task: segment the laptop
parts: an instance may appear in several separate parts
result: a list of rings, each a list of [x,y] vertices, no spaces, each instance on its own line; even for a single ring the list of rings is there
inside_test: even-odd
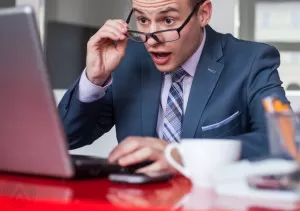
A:
[[[34,11],[31,6],[19,6],[17,7],[1,9],[0,12],[0,94],[1,98],[0,115],[0,171],[8,173],[18,173],[68,179],[98,177],[105,177],[111,173],[132,171],[149,163],[143,163],[123,168],[116,164],[108,163],[106,158],[86,156],[82,155],[70,155],[68,149],[68,144],[58,112],[47,72],[41,43],[36,23]]]

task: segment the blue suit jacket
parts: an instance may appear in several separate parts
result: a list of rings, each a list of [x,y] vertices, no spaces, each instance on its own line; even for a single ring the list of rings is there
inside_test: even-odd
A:
[[[242,158],[247,158],[266,155],[270,152],[267,139],[267,130],[262,102],[263,98],[270,95],[276,95],[284,102],[288,102],[285,96],[277,70],[280,60],[278,51],[273,47],[263,44],[239,40],[228,34],[221,34],[214,31],[211,27],[206,26],[207,38],[194,78],[184,119],[182,133],[182,138],[235,138],[241,140],[243,144]],[[78,79],[68,90],[59,105],[59,110],[69,142],[70,149],[78,148],[90,144],[100,136],[107,132],[116,124],[117,138],[119,142],[128,136],[144,136],[155,137],[158,113],[161,93],[162,75],[156,68],[150,56],[142,44],[129,41],[127,46],[126,55],[113,74],[113,84],[108,90],[104,98],[91,103],[83,103],[78,100],[77,93]]]

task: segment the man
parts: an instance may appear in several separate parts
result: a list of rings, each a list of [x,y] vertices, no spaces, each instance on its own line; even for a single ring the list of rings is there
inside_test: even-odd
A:
[[[278,50],[268,45],[238,40],[231,35],[226,35],[215,32],[208,24],[212,14],[212,4],[210,0],[132,0],[133,11],[129,16],[127,22],[123,20],[108,20],[88,42],[87,49],[86,69],[81,76],[70,88],[60,103],[59,110],[69,139],[70,149],[78,148],[91,143],[116,125],[117,138],[120,144],[109,154],[109,160],[124,166],[148,160],[154,161],[151,165],[141,168],[138,172],[164,171],[175,172],[164,159],[163,152],[168,143],[180,142],[182,138],[233,138],[242,141],[242,158],[249,158],[268,154],[267,130],[264,117],[264,111],[261,100],[268,95],[277,95],[283,102],[287,102],[277,71],[280,62]],[[131,31],[128,24],[134,16],[138,31]]]

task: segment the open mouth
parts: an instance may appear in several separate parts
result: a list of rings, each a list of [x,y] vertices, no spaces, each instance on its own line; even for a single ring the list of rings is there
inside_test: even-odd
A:
[[[167,63],[170,58],[171,54],[170,52],[152,52],[150,53],[153,59],[156,64],[162,65],[166,63]]]

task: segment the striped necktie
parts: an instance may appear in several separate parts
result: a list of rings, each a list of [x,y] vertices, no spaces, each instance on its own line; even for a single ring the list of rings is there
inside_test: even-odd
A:
[[[187,74],[185,70],[181,69],[180,69],[175,72],[171,73],[172,77],[172,86],[171,86],[167,101],[166,110],[164,119],[163,138],[165,140],[171,143],[177,142],[179,143],[181,138],[181,134],[183,118],[184,114],[183,103],[183,87],[182,82],[184,78]]]

